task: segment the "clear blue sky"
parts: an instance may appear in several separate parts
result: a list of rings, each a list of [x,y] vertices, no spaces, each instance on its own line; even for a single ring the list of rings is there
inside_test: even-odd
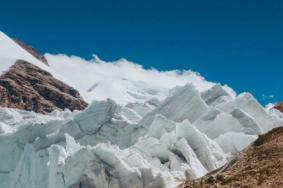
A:
[[[249,91],[255,95],[263,104],[283,100],[283,82],[282,78],[283,64],[283,0],[277,0],[182,0],[174,0],[170,1],[162,0],[111,0],[103,0],[99,1],[91,0],[25,0],[11,1],[1,1],[0,14],[0,29],[9,35],[20,39],[36,48],[41,52],[62,53],[77,55],[90,59],[93,52],[105,60],[113,60],[123,57],[140,64],[147,68],[154,67],[161,70],[176,69],[191,69],[199,72],[209,80],[228,84],[238,92]],[[274,97],[262,97],[267,96],[274,95]]]

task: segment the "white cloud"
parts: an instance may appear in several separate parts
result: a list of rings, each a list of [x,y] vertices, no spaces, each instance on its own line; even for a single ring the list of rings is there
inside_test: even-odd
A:
[[[66,79],[63,80],[69,83],[70,85],[79,90],[82,95],[87,101],[98,100],[103,100],[107,98],[111,98],[121,104],[125,104],[129,102],[142,102],[151,98],[156,97],[162,99],[167,96],[167,91],[177,86],[182,86],[188,83],[192,83],[199,91],[203,91],[211,87],[214,83],[206,81],[204,78],[197,73],[189,70],[183,70],[159,71],[155,69],[145,69],[140,65],[136,64],[125,59],[121,59],[113,62],[106,62],[100,59],[95,54],[91,60],[86,60],[76,56],[69,56],[61,54],[56,55],[48,54],[44,54],[52,68]],[[231,93],[234,94],[233,90],[227,86],[224,87]]]

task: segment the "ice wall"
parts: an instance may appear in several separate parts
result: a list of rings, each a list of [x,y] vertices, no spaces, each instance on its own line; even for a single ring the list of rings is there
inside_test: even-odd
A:
[[[242,94],[236,97],[230,95],[218,85],[200,94],[191,84],[177,89],[164,101],[151,100],[144,103],[133,103],[123,106],[116,104],[113,100],[95,101],[86,109],[82,112],[58,111],[45,115],[40,115],[36,113],[4,108],[0,108],[0,181],[0,187],[6,188],[53,188],[102,187],[125,188],[129,187],[146,188],[174,187],[181,181],[188,178],[192,179],[200,177],[213,170],[222,166],[232,157],[256,139],[257,135],[265,132],[281,124],[282,120],[265,109],[249,94]]]

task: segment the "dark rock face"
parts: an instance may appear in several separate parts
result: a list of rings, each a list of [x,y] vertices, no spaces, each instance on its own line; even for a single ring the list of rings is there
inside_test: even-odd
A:
[[[278,127],[263,135],[260,135],[258,139],[251,145],[242,152],[233,160],[229,163],[223,167],[210,173],[199,179],[193,180],[189,180],[178,187],[181,188],[208,188],[212,187],[223,188],[232,188],[236,187],[251,188],[276,188],[283,187],[283,127]]]
[[[280,103],[274,106],[274,108],[282,112],[283,114],[283,102]]]
[[[36,58],[47,65],[48,65],[47,59],[42,55],[38,53],[36,49],[29,45],[28,45],[21,41],[16,39],[14,39],[15,42],[27,51]]]
[[[7,72],[0,76],[0,106],[3,107],[16,108],[45,114],[52,111],[56,109],[63,109],[67,108],[71,110],[82,110],[88,105],[81,97],[79,93],[75,89],[56,79],[49,73],[41,69],[34,65],[23,60],[18,60]]]

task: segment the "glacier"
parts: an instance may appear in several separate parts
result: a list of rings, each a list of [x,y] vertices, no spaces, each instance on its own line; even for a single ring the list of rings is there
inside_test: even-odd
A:
[[[175,88],[163,101],[154,99],[141,103],[130,103],[126,105],[121,105],[110,99],[102,101],[94,101],[83,111],[55,111],[46,115],[14,109],[0,108],[1,123],[0,128],[0,150],[1,154],[0,167],[0,187],[7,188],[47,188],[108,187],[119,188],[136,187],[140,188],[175,187],[184,179],[192,179],[200,177],[211,171],[221,167],[240,151],[256,139],[258,135],[280,125],[283,121],[278,115],[274,115],[262,107],[251,95],[246,93],[234,96],[221,89],[222,85],[216,85],[205,91],[199,92],[191,83],[182,87]],[[265,125],[261,122],[270,122]]]

